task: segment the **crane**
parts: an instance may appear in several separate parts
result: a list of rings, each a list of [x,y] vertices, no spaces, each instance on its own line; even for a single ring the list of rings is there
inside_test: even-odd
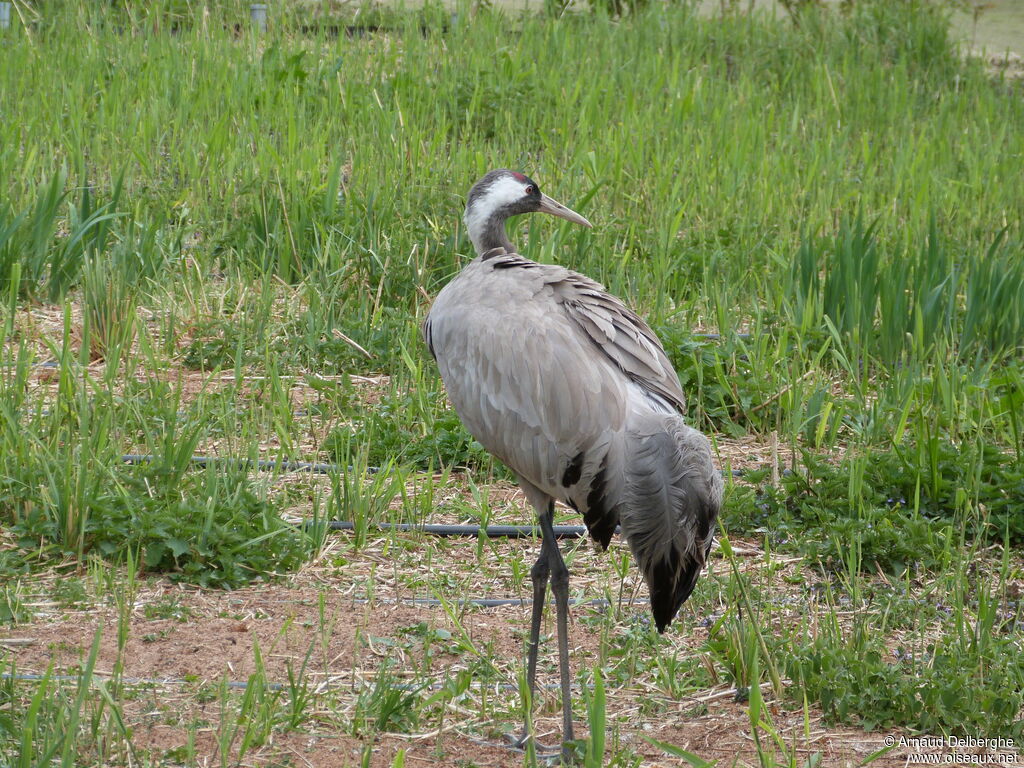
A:
[[[548,581],[555,599],[563,722],[562,758],[568,763],[573,735],[567,626],[569,574],[553,533],[554,501],[563,502],[582,515],[590,536],[606,549],[618,524],[648,585],[652,614],[659,633],[665,630],[694,588],[711,546],[724,488],[707,437],[684,423],[685,403],[679,379],[653,330],[598,282],[563,267],[537,263],[519,254],[509,239],[504,222],[511,216],[539,211],[590,228],[587,219],[542,193],[537,183],[522,173],[500,168],[488,173],[470,189],[463,219],[477,256],[438,293],[423,325],[424,339],[438,367],[450,401],[471,435],[511,469],[537,516],[542,537],[540,555],[531,570],[533,601],[527,660],[527,684],[533,701],[540,630]]]

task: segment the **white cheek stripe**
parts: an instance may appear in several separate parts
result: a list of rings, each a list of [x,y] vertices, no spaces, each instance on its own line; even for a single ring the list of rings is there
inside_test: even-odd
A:
[[[467,210],[465,216],[465,221],[468,231],[475,232],[482,225],[492,212],[516,201],[526,196],[526,185],[510,176],[504,176],[491,184],[484,196],[476,198],[472,208]]]

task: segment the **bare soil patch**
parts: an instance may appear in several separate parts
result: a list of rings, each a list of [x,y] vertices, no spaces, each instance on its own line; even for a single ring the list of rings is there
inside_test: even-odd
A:
[[[159,754],[182,747],[189,724],[204,723],[195,735],[198,753],[214,758],[220,704],[212,693],[224,680],[242,684],[257,672],[256,647],[268,682],[286,684],[289,673],[305,667],[308,681],[317,691],[332,690],[334,711],[324,713],[323,726],[309,725],[297,732],[279,732],[246,759],[254,765],[269,765],[288,757],[297,765],[357,765],[367,744],[373,751],[371,765],[387,766],[402,749],[409,764],[521,766],[522,754],[492,744],[518,727],[516,680],[520,673],[529,618],[528,605],[488,608],[411,604],[410,599],[508,596],[529,599],[529,582],[514,583],[507,564],[516,558],[531,564],[538,545],[531,540],[490,542],[478,561],[474,539],[432,541],[427,548],[414,537],[407,540],[377,539],[356,553],[342,537],[331,544],[319,561],[289,578],[232,591],[201,591],[155,579],[141,583],[129,620],[121,674],[134,681],[124,705],[139,748]],[[751,738],[747,710],[724,679],[710,689],[675,698],[640,674],[631,683],[608,687],[609,731],[644,757],[644,765],[676,765],[642,737],[665,741],[726,764],[757,765],[756,748]],[[43,673],[52,663],[58,673],[74,674],[84,660],[98,627],[104,630],[96,673],[110,675],[118,660],[116,608],[101,601],[66,607],[45,600],[34,602],[35,618],[5,634],[26,644],[10,646],[19,673]],[[429,666],[428,678],[440,686],[467,668],[483,682],[451,705],[445,721],[409,734],[378,734],[369,740],[340,728],[338,718],[351,710],[386,664],[397,681]],[[586,543],[563,543],[573,571],[573,597],[585,599],[619,595],[624,606],[575,606],[570,640],[575,673],[599,662],[602,622],[587,620],[603,610],[619,610],[612,632],[626,633],[646,616],[646,593],[632,572],[622,584],[608,572],[608,554],[595,553]],[[824,766],[853,766],[881,747],[884,734],[825,726],[819,713],[809,709],[809,735],[805,734],[803,710],[763,689],[774,724],[802,755],[821,751]],[[552,616],[547,616],[538,681],[543,687],[534,720],[543,743],[556,742],[561,729]],[[700,616],[716,608],[698,600],[685,608],[668,634],[669,646],[649,653],[699,654],[707,635]],[[466,639],[462,649],[427,651],[417,638],[438,629]],[[755,542],[734,542],[748,567],[764,569],[763,554]],[[577,735],[584,735],[585,708],[576,699]],[[898,750],[872,764],[906,765]],[[482,697],[503,702],[482,710]],[[791,568],[785,561],[775,561],[772,568]],[[415,572],[422,582],[401,578]],[[793,606],[794,617],[807,606]]]

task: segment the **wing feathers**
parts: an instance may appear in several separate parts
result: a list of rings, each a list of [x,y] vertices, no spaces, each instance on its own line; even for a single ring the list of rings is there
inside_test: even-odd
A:
[[[566,315],[604,355],[608,357],[627,377],[664,399],[679,413],[685,412],[685,401],[677,376],[658,339],[644,321],[617,299],[604,292],[601,285],[563,269],[563,279],[550,283]]]

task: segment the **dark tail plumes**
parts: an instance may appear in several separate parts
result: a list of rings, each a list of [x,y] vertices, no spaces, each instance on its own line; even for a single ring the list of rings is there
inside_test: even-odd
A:
[[[671,548],[666,557],[645,571],[645,577],[649,587],[652,613],[659,632],[663,632],[669,625],[681,606],[691,594],[704,567],[713,537],[706,529],[699,538],[708,542],[700,559],[684,557],[677,548]],[[708,510],[706,519],[712,520],[717,511]]]
[[[704,436],[685,425],[679,416],[649,413],[638,417],[639,424],[630,424],[625,435],[628,444],[625,451],[624,484],[618,510],[623,532],[649,587],[652,612],[659,632],[664,631],[693,590],[704,565],[713,540],[714,528],[722,497],[722,480],[712,463],[710,446]]]
[[[618,518],[613,509],[608,503],[607,492],[607,465],[603,462],[590,484],[590,489],[587,499],[587,511],[584,517],[585,523],[592,538],[599,543],[602,549],[607,549],[618,522]]]

